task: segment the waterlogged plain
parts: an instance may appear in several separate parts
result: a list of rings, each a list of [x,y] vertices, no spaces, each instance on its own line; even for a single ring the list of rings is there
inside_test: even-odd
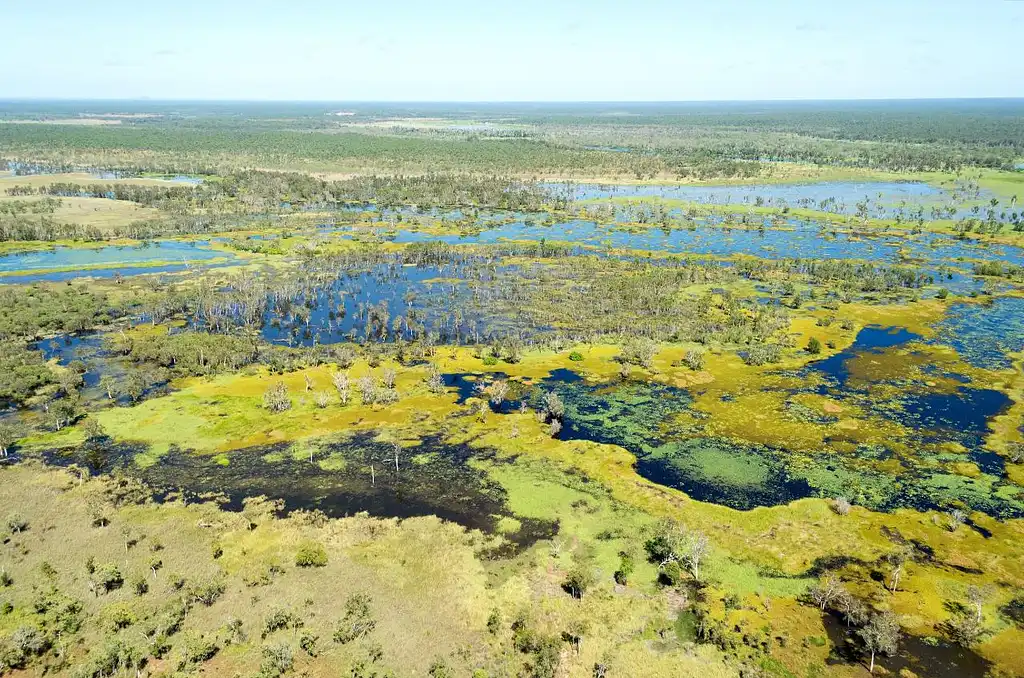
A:
[[[912,220],[919,217],[927,220],[940,219],[956,219],[984,214],[987,202],[995,197],[994,193],[973,186],[968,189],[963,187],[943,188],[921,181],[858,182],[854,181],[824,181],[811,183],[781,184],[747,184],[719,186],[645,184],[592,184],[570,185],[548,184],[551,189],[577,201],[591,201],[656,199],[708,205],[742,205],[779,208],[801,208],[836,214],[861,215],[867,218]],[[1014,201],[1008,214],[1005,207],[999,215],[1000,220],[1011,220],[1016,206]]]
[[[240,675],[324,674],[390,675],[542,676],[861,676],[866,670],[865,627],[890,610],[898,616],[900,647],[876,658],[890,676],[1014,675],[1024,663],[1021,526],[1024,515],[1024,379],[1019,371],[1024,335],[1016,202],[967,182],[829,182],[743,185],[546,185],[463,176],[355,177],[334,184],[294,172],[202,170],[203,157],[79,175],[72,183],[112,199],[97,183],[180,184],[132,194],[159,218],[116,236],[150,241],[147,247],[93,246],[112,234],[80,230],[51,240],[75,245],[41,250],[46,235],[10,210],[6,233],[39,232],[28,253],[0,258],[1,309],[4,456],[19,482],[3,484],[4,498],[31,515],[8,517],[14,586],[2,572],[0,655],[37,668],[45,660],[8,650],[53,614],[37,593],[59,587],[85,599],[91,632],[117,651],[81,641],[68,652],[101,668],[80,675],[130,674],[137,645],[152,667]],[[69,550],[125,566],[120,589],[84,588],[91,561],[66,572],[35,537],[81,530],[89,537]],[[186,600],[188,634],[149,632],[149,613],[168,595]],[[19,201],[44,196],[48,165],[16,165],[0,186],[27,182]],[[589,143],[613,162],[652,161],[611,140]],[[433,640],[391,643],[417,614],[424,618]],[[381,625],[352,640],[345,626],[362,608]],[[484,134],[494,126],[451,123],[444,134]],[[952,222],[962,216],[975,222],[958,238]],[[474,601],[452,613],[457,588]],[[832,575],[845,595],[824,600]],[[175,527],[157,527],[156,515],[177,517]],[[462,626],[439,631],[434,616]],[[64,528],[68,515],[91,527]],[[445,598],[435,613],[424,595]],[[295,145],[318,135],[290,134]]]

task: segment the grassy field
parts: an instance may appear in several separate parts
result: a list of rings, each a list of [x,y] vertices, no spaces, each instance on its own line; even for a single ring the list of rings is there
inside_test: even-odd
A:
[[[158,210],[141,206],[133,202],[101,198],[62,197],[60,206],[51,215],[58,223],[68,223],[97,228],[105,232],[111,232],[135,221],[155,218],[160,215]],[[36,200],[36,196],[0,196],[0,202]]]

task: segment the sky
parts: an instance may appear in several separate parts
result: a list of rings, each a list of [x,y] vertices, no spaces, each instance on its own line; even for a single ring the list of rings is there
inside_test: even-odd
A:
[[[1024,0],[629,0],[518,0],[501,2],[450,0],[165,0],[154,2],[135,0],[0,0],[0,33],[6,58],[0,70],[0,98],[113,98],[356,101],[651,101],[990,97],[1024,97]]]

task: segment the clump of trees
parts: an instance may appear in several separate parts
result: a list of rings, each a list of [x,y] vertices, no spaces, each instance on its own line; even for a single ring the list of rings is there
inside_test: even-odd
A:
[[[662,522],[645,542],[644,547],[651,562],[657,564],[662,580],[671,585],[678,585],[684,581],[684,574],[688,573],[695,584],[700,584],[702,567],[711,551],[710,540],[700,531],[689,531],[675,521],[667,520]]]

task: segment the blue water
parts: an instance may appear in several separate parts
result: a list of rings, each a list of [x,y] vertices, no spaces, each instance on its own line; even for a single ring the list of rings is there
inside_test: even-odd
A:
[[[848,348],[827,358],[811,362],[807,369],[825,375],[835,382],[840,389],[846,389],[850,374],[847,365],[848,361],[866,352],[880,353],[885,349],[898,346],[920,339],[920,335],[899,327],[866,326],[858,333],[853,344]],[[818,390],[823,394],[828,393],[832,386],[828,385]]]
[[[925,219],[971,217],[975,215],[963,201],[957,201],[952,192],[923,182],[880,181],[876,182],[837,181],[797,184],[752,184],[715,186],[675,185],[581,184],[568,187],[564,184],[545,184],[558,195],[567,195],[576,200],[606,200],[612,198],[658,198],[675,199],[711,205],[744,204],[771,207],[804,208],[849,215],[858,213],[858,203],[866,202],[866,216],[874,218],[894,218],[898,215],[911,221],[917,208],[922,207],[921,216]],[[977,197],[986,200],[993,195],[981,190]],[[984,206],[976,217],[986,219]],[[933,213],[933,208],[949,211]]]
[[[494,273],[510,271],[506,266],[492,272],[468,271],[458,264],[442,267],[426,265],[416,266],[387,263],[362,272],[341,273],[332,280],[272,295],[265,301],[261,331],[263,338],[272,343],[294,346],[337,343],[343,341],[415,339],[430,333],[443,343],[481,342],[504,334],[516,325],[513,319],[505,317],[486,301],[494,295],[493,291],[482,292],[478,299],[475,292],[493,288]],[[245,310],[238,306],[233,312],[244,315]],[[545,330],[544,326],[530,325],[535,331]],[[195,325],[203,325],[204,319],[193,319]],[[227,319],[233,323],[239,318],[231,314]]]
[[[138,178],[136,174],[126,175],[117,171],[75,168],[65,167],[64,168],[14,162],[16,163],[8,163],[8,169],[0,171],[0,177],[7,176],[53,176],[59,179],[60,175],[68,173],[87,173],[93,178],[99,180],[112,180],[130,178]],[[204,182],[203,177],[193,175],[173,174],[143,177],[145,178],[183,184],[198,185]]]
[[[822,182],[802,184],[760,184],[713,186],[681,185],[614,185],[584,184],[576,186],[573,195],[576,200],[656,197],[685,200],[709,204],[727,204],[754,203],[757,197],[763,197],[766,205],[788,205],[795,208],[802,201],[822,202],[833,198],[851,208],[858,202],[867,198],[888,203],[925,198],[940,198],[946,195],[943,190],[922,182]],[[549,184],[550,188],[557,190],[564,187],[557,184]]]
[[[935,342],[954,347],[967,362],[978,367],[993,369],[1008,369],[1013,366],[1006,353],[1024,351],[1024,298],[1010,297],[1001,297],[985,303],[960,303],[951,305],[944,319],[936,326],[937,334]]]
[[[970,449],[979,449],[988,430],[987,425],[990,418],[1004,411],[1012,402],[1008,396],[998,390],[969,387],[970,379],[957,374],[962,385],[952,392],[939,392],[926,390],[921,383],[905,384],[896,380],[907,388],[893,401],[879,401],[870,392],[871,384],[850,381],[849,361],[867,354],[881,354],[889,350],[923,338],[919,335],[899,327],[868,326],[861,330],[850,347],[828,358],[810,363],[802,372],[808,375],[817,373],[826,377],[826,382],[814,390],[820,394],[845,399],[850,398],[863,399],[864,405],[879,415],[894,419],[903,425],[919,430],[922,441],[931,442],[954,440],[963,444]],[[956,306],[972,306],[967,303]]]
[[[470,234],[437,235],[425,232],[401,229],[394,234],[394,241],[400,243],[440,241],[452,244],[487,244],[510,240],[550,241],[569,242],[597,248],[619,248],[719,256],[725,257],[740,254],[769,259],[795,258],[812,259],[852,259],[887,264],[918,263],[941,285],[960,291],[978,288],[978,284],[961,274],[970,269],[972,260],[995,261],[1024,265],[1024,249],[1012,246],[982,246],[930,233],[908,236],[883,234],[866,237],[839,232],[833,235],[806,221],[794,220],[787,222],[792,231],[769,228],[763,230],[713,227],[662,229],[653,227],[636,230],[618,230],[589,221],[573,220],[548,226],[522,221],[504,223]],[[940,270],[952,266],[960,270],[951,280],[943,279]]]
[[[204,241],[182,241],[162,240],[134,246],[107,246],[96,248],[80,248],[58,247],[48,250],[17,253],[0,256],[0,283],[25,283],[41,280],[63,280],[81,276],[108,277],[119,272],[124,275],[182,270],[192,263],[209,261],[215,259],[234,259],[234,255],[229,252],[216,251],[208,248],[209,243]],[[82,267],[103,265],[102,269],[71,270],[54,273],[42,273],[47,269]],[[179,262],[174,264],[158,266],[138,266],[149,262]],[[30,273],[22,275],[1,275],[26,271],[41,271],[36,274]]]

